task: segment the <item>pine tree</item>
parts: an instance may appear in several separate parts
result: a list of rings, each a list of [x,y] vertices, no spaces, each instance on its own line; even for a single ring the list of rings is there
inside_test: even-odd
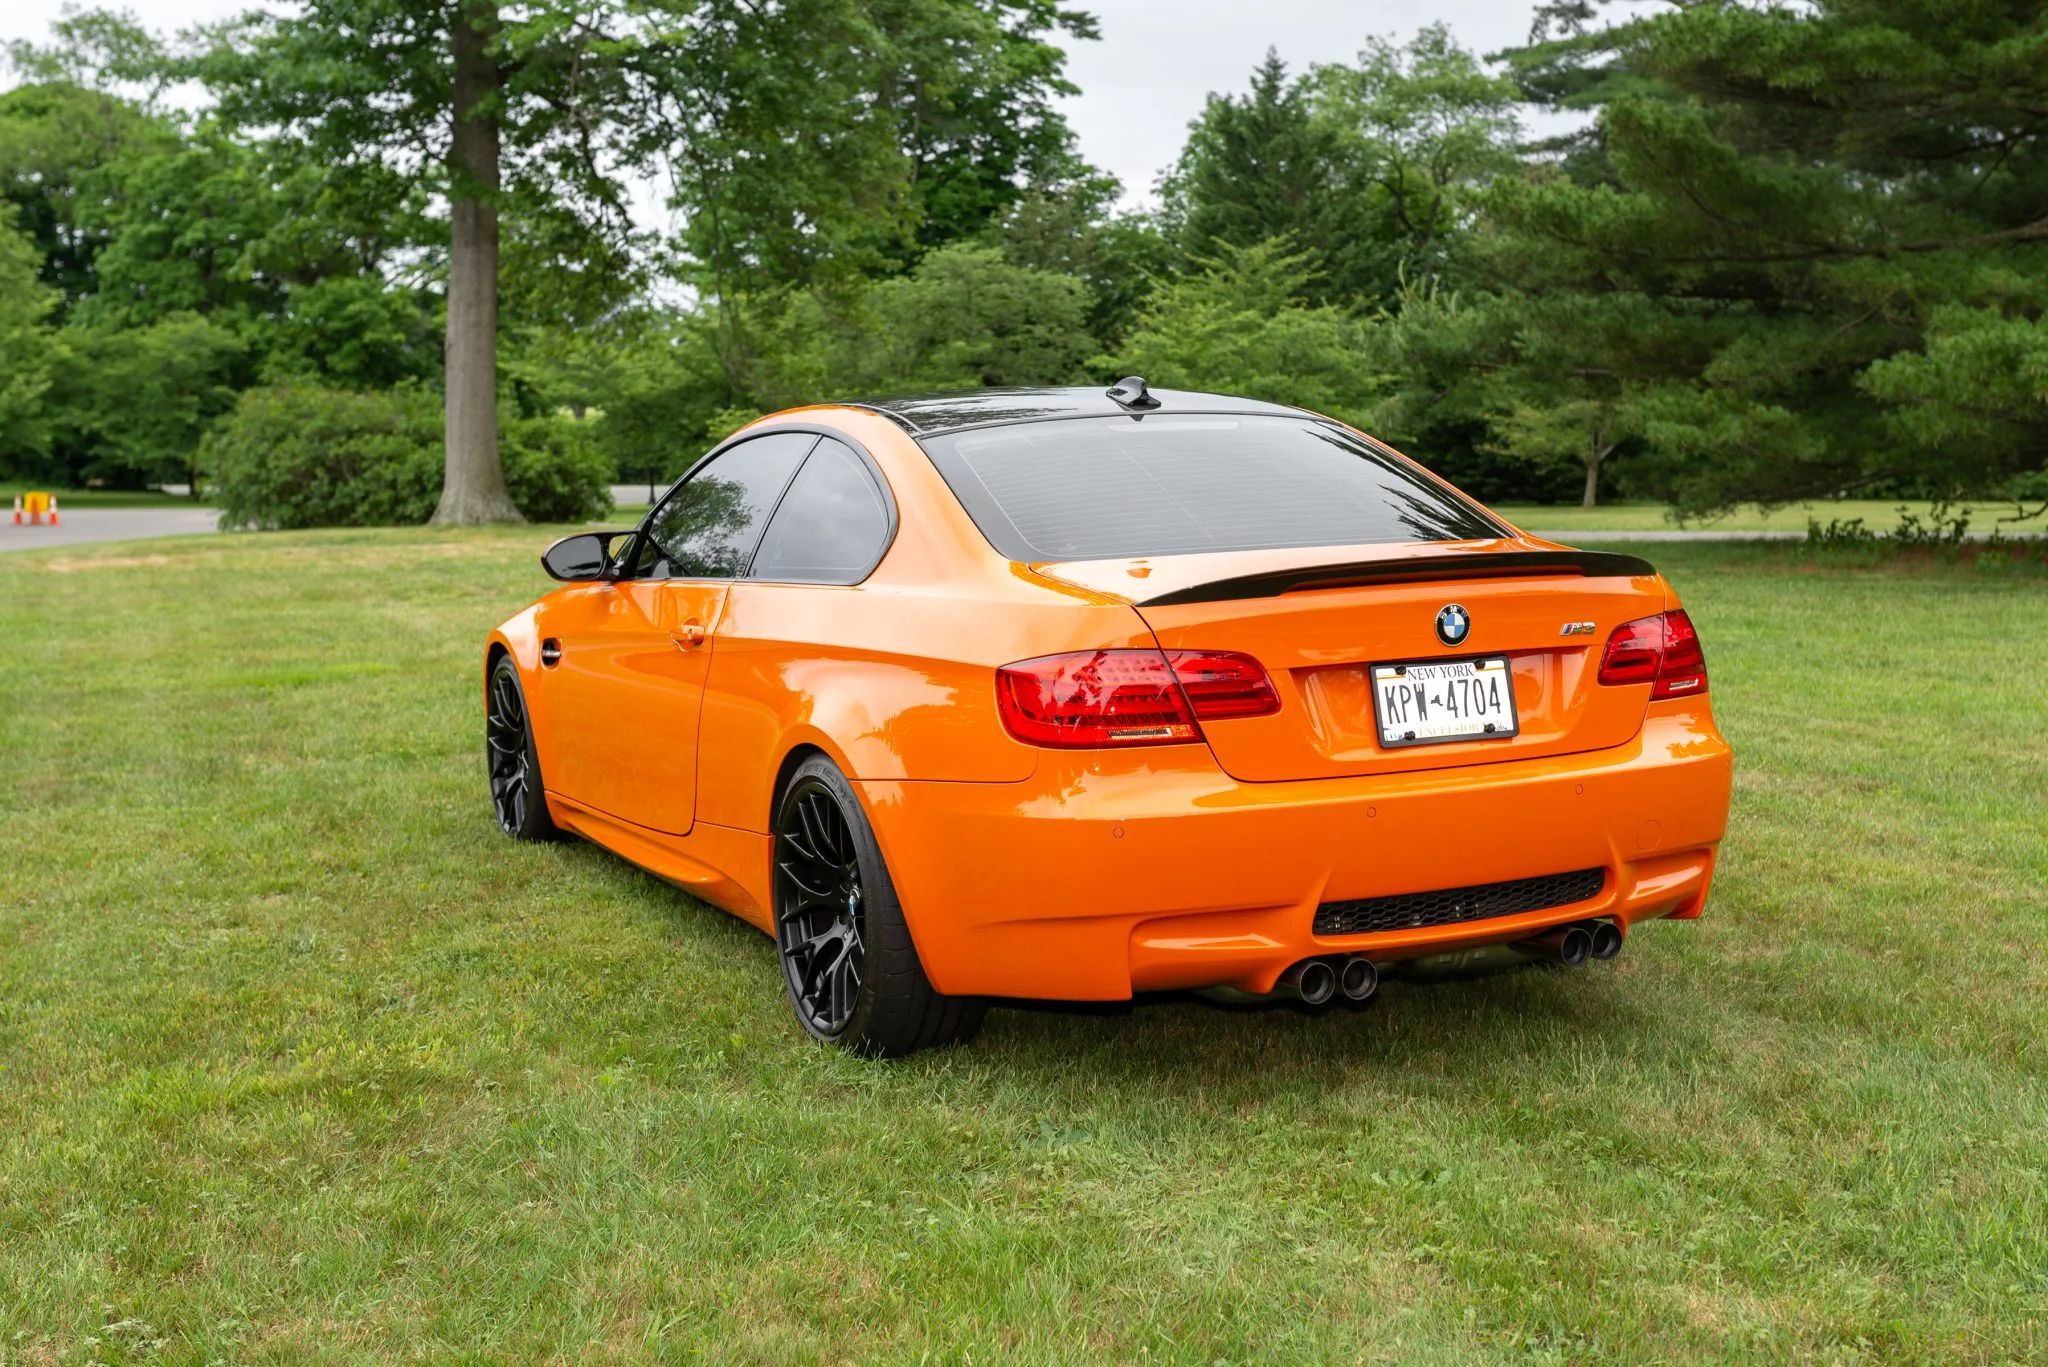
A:
[[[1744,498],[1783,499],[1870,488],[1935,495],[1984,492],[2048,459],[2048,404],[2025,371],[2048,300],[2048,11],[2020,0],[1822,0],[1794,9],[1707,1],[1597,29],[1580,6],[1557,6],[1565,34],[1512,57],[1529,90],[1560,107],[1594,107],[1598,117],[1584,132],[1552,145],[1553,163],[1502,184],[1493,197],[1482,259],[1501,298],[1545,301],[1521,311],[1500,405],[1526,431],[1557,429],[1570,413],[1625,413],[1637,470],[1688,507],[1709,507]],[[1516,385],[1511,377],[1542,357],[1558,358],[1572,385]],[[1929,421],[1928,405],[1944,405],[1952,421]]]
[[[1358,272],[1358,223],[1345,179],[1337,128],[1317,117],[1304,83],[1290,77],[1276,52],[1270,51],[1253,75],[1249,92],[1241,96],[1211,95],[1202,114],[1191,124],[1188,144],[1162,186],[1168,222],[1176,229],[1183,253],[1196,261],[1218,260],[1227,248],[1247,248],[1278,239],[1308,253],[1313,271],[1312,289],[1321,300],[1353,296],[1375,287]]]

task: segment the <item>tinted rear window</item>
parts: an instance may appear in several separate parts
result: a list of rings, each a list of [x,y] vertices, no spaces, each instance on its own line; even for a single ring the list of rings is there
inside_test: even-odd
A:
[[[1479,509],[1349,433],[1323,423],[1295,417],[1155,415],[1026,423],[925,438],[922,444],[986,537],[1007,558],[1029,561],[1140,557],[1199,552],[1489,538],[1507,533]]]
[[[821,439],[782,499],[765,531],[750,572],[752,578],[787,582],[850,583],[861,579],[879,558],[889,538],[889,511],[880,491],[860,458],[845,444],[828,437]]]

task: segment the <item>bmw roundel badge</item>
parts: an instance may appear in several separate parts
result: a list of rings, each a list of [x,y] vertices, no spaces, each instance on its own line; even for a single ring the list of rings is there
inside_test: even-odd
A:
[[[1453,603],[1445,606],[1436,615],[1435,628],[1440,640],[1447,646],[1458,646],[1467,639],[1471,626],[1471,619],[1467,610],[1461,605]]]

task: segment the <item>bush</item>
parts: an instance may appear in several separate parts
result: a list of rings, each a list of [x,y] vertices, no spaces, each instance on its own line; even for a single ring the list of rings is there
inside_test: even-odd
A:
[[[210,430],[200,454],[222,508],[222,525],[283,529],[334,526],[406,525],[425,522],[437,505],[444,467],[442,418],[437,396],[414,387],[364,394],[301,384],[284,384],[245,391],[233,412]],[[500,447],[512,500],[528,517],[544,521],[576,521],[597,517],[609,509],[610,465],[577,422],[547,416],[508,424]]]
[[[610,511],[614,464],[595,442],[591,424],[560,416],[546,416],[512,422],[505,427],[500,449],[508,488],[515,504],[529,519],[542,522],[572,522],[599,518]],[[440,447],[438,430],[435,447],[438,460]]]
[[[243,392],[234,411],[211,429],[202,445],[201,462],[213,479],[224,525],[275,528],[405,524],[425,521],[437,502],[443,466],[440,416],[432,396],[416,389],[361,393],[286,383]]]

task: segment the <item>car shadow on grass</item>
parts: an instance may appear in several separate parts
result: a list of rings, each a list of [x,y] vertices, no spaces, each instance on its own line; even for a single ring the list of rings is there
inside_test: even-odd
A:
[[[1389,975],[1370,1002],[1310,1009],[1284,999],[1221,1001],[1193,992],[1150,993],[1122,1003],[996,999],[980,1037],[964,1047],[921,1054],[913,1071],[936,1078],[993,1067],[1018,1082],[1038,1073],[1049,1086],[1070,1086],[1078,1079],[1171,1097],[1191,1086],[1222,1087],[1238,1101],[1267,1101],[1320,1091],[1337,1079],[1368,1083],[1376,1076],[1491,1077],[1554,1065],[1561,1050],[1579,1052],[1591,1063],[1628,1050],[1633,1040],[1697,1027],[1670,1007],[1670,992],[1631,962],[1634,942],[1618,961],[1572,969],[1509,957],[1492,965],[1413,976]],[[628,902],[654,909],[679,955],[702,953],[745,966],[747,980],[736,992],[784,1021],[788,1049],[817,1048],[787,1016],[773,943],[752,926],[593,844],[574,840],[572,859]],[[1639,952],[1657,954],[1655,934]]]
[[[1336,1079],[1368,1080],[1373,1074],[1475,1076],[1554,1069],[1560,1052],[1579,1052],[1594,1060],[1669,1025],[1654,998],[1607,964],[1572,970],[1533,963],[1384,983],[1368,1003],[1308,1008],[1287,1001],[1218,1002],[1194,993],[1145,994],[1128,1003],[997,1002],[976,1048],[998,1052],[1005,1067],[1032,1067],[1065,1074],[1084,1067],[1114,1074],[1119,1086],[1158,1084],[1167,1091],[1195,1081],[1212,1085],[1225,1073],[1245,1099],[1282,1097],[1290,1091],[1317,1092]]]

